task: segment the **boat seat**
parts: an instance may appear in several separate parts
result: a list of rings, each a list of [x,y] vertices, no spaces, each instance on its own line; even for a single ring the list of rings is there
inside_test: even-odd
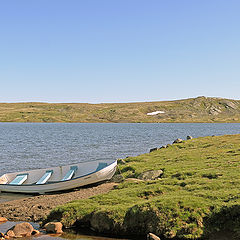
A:
[[[106,163],[100,162],[98,165],[97,170],[96,168],[96,172],[106,167],[107,166],[109,165]]]
[[[47,170],[43,176],[35,183],[38,184],[45,184],[51,176],[53,172],[53,170]]]
[[[70,169],[62,179],[61,181],[63,181],[70,180],[73,176],[76,171],[77,171],[78,167],[76,166],[71,166]]]
[[[16,176],[14,180],[13,180],[8,184],[15,185],[20,185],[24,183],[27,179],[28,178],[28,174],[27,173],[25,174],[20,174]]]

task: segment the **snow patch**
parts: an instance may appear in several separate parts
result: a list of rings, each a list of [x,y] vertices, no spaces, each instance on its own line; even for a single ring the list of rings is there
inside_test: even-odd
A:
[[[156,112],[147,113],[147,115],[155,115],[165,113],[164,111],[154,111]]]

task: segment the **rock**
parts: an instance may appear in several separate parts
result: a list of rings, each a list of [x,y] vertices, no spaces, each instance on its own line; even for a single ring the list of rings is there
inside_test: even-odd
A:
[[[90,220],[91,228],[95,231],[101,232],[103,233],[107,233],[111,232],[114,226],[114,220],[109,217],[107,213],[101,212],[96,212],[94,213],[93,213],[91,218]]]
[[[182,139],[178,138],[173,142],[173,144],[178,143],[182,143],[184,141]]]
[[[167,148],[167,145],[164,145],[160,147],[160,149]]]
[[[236,110],[238,107],[236,104],[236,103],[226,100],[224,101],[222,101],[221,104],[222,104],[226,107],[224,108],[231,108]]]
[[[213,106],[211,106],[211,108],[209,110],[209,114],[213,115],[217,115],[222,112],[221,110]]]
[[[133,183],[143,182],[143,180],[136,178],[128,178],[124,181],[129,182],[135,182]]]
[[[46,229],[46,232],[49,233],[63,233],[62,228],[62,223],[60,222],[50,222],[44,225],[44,229]]]
[[[156,147],[151,149],[150,148],[150,152],[152,152],[158,150],[158,148]]]
[[[149,170],[151,171],[147,171],[142,173],[138,176],[138,179],[143,180],[154,180],[160,178],[160,177],[163,173],[163,171],[161,170]]]
[[[40,234],[40,231],[34,229],[32,233],[32,235],[34,235],[35,236]]]
[[[17,224],[11,228],[7,231],[6,235],[10,237],[29,237],[33,234],[32,233],[34,230],[33,226],[29,223],[28,222],[25,222]]]
[[[126,161],[123,159],[117,159],[118,164],[126,164]]]
[[[189,140],[193,139],[193,137],[189,135],[187,136],[187,140]]]
[[[14,232],[12,230],[8,230],[6,234],[6,236],[10,238],[14,238],[15,236]]]
[[[3,217],[0,217],[0,222],[4,222],[8,221],[7,218]]]
[[[160,240],[160,238],[154,234],[152,233],[148,233],[147,236],[147,240]]]
[[[0,232],[0,239],[5,239],[5,235],[4,234]]]
[[[110,181],[112,182],[119,183],[123,181],[124,181],[124,179],[122,175],[121,174],[118,174],[114,175]]]

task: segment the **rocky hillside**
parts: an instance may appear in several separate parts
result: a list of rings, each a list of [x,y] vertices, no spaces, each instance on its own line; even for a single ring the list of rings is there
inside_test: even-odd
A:
[[[240,122],[240,100],[234,100],[219,98],[198,97],[189,99],[170,101],[153,102],[123,103],[88,104],[86,103],[5,103],[0,103],[0,121],[3,122]]]

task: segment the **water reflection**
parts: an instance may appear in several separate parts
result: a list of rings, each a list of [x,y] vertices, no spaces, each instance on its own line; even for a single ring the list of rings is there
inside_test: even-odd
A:
[[[77,234],[72,231],[71,231],[60,234],[47,234],[43,232],[40,233],[42,234],[35,237],[33,237],[37,240],[46,240],[44,239],[53,240],[53,239],[60,240],[66,239],[73,240],[129,240],[131,239],[124,238],[120,239],[116,238],[103,237],[99,236],[89,235],[87,233],[81,234],[83,233],[79,233]],[[5,233],[6,233],[8,229],[12,227],[18,223],[22,223],[20,222],[14,222],[8,221],[6,222],[0,222],[0,232]],[[31,222],[31,223],[35,230],[36,229],[41,231],[40,228],[39,224]],[[20,239],[29,240],[29,238],[24,238],[24,237]]]

